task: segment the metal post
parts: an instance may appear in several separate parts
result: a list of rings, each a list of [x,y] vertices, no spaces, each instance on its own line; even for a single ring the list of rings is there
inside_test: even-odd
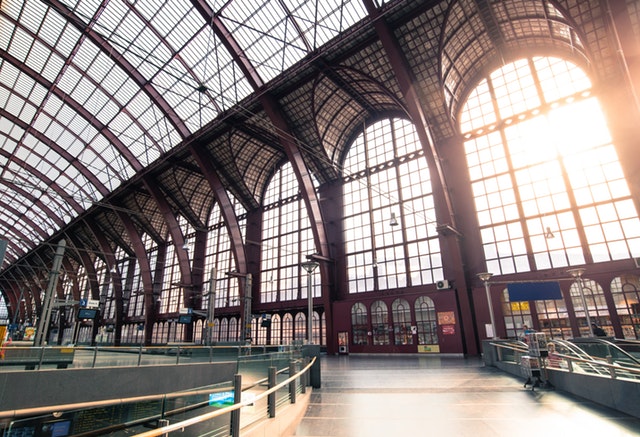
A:
[[[306,387],[308,384],[308,375],[309,371],[303,373],[300,377],[301,394],[305,394],[306,392]],[[311,360],[307,357],[305,357],[302,362],[301,367],[302,367],[306,366],[309,362]]]
[[[236,409],[231,412],[231,435],[234,437],[240,437],[240,409]],[[242,377],[239,373],[234,376],[234,404],[237,404],[241,402],[242,388]]]
[[[273,392],[268,395],[268,414],[269,418],[274,418],[276,415],[276,394],[277,393]],[[268,368],[268,388],[271,389],[276,385],[277,371],[276,367],[272,366]]]
[[[231,272],[227,272],[226,275],[239,278],[244,278],[244,287],[243,294],[244,309],[241,322],[242,326],[242,339],[247,343],[251,344],[251,333],[252,311],[251,303],[252,297],[252,277],[251,273],[244,274],[233,271]]]
[[[245,303],[244,308],[244,315],[243,319],[244,327],[244,341],[250,344],[252,337],[251,331],[252,315],[252,277],[251,273],[247,273],[245,277],[245,281],[244,300]]]
[[[492,338],[497,340],[496,329],[495,318],[491,299],[490,290],[489,280],[494,274],[487,272],[483,272],[476,275],[484,282],[486,297],[488,305],[492,330]]]
[[[307,287],[308,307],[308,317],[307,340],[308,344],[313,344],[313,295],[312,291],[313,273],[315,269],[319,266],[319,263],[312,261],[308,261],[301,264],[302,267],[307,271],[308,275]]]
[[[582,281],[582,276],[586,270],[583,268],[575,268],[567,270],[567,273],[571,274],[576,281],[578,286],[579,293],[585,314],[586,322],[590,337],[594,336],[590,318],[586,300],[584,293]]]
[[[20,294],[20,296],[17,302],[17,309],[14,310],[13,324],[17,326],[17,322],[22,306],[22,302],[25,301],[24,296],[24,291],[21,287]],[[26,318],[26,302],[25,304],[25,320]]]
[[[215,309],[216,285],[216,278],[215,280],[216,269],[212,267],[209,282],[208,305],[207,312],[207,318],[206,345],[211,346],[213,343],[214,315]]]
[[[49,326],[57,282],[66,245],[66,241],[63,239],[59,241],[53,261],[52,269],[49,275],[49,282],[45,293],[41,315],[35,337],[34,342],[34,346],[42,346],[45,341],[46,332]]]
[[[295,404],[296,402],[296,379],[293,379],[289,384],[289,389],[290,403]],[[291,376],[295,375],[297,370],[295,361],[291,360],[289,363],[289,376]]]

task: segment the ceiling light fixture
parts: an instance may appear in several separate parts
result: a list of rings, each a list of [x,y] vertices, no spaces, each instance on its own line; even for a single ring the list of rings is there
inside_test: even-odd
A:
[[[391,226],[398,226],[398,222],[396,216],[394,212],[391,213],[391,218],[389,224]]]

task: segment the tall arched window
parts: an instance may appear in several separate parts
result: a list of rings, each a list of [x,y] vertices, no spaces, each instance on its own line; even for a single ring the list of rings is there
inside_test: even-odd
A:
[[[229,319],[228,332],[228,340],[231,341],[238,341],[240,338],[240,330],[241,324],[239,318],[233,317]]]
[[[236,269],[235,261],[232,255],[231,244],[229,236],[219,204],[215,204],[209,217],[205,263],[205,278],[209,281],[212,271],[215,272],[215,284],[216,290],[214,308],[240,307],[239,289],[242,285],[236,279],[229,277],[226,273]],[[230,200],[234,208],[240,226],[240,230],[244,233],[246,221],[244,214],[244,207],[229,193]],[[201,308],[206,309],[209,305],[209,299],[203,299]]]
[[[273,314],[271,321],[271,344],[278,345],[283,344],[282,337],[282,331],[281,326],[282,328],[281,317],[277,314]]]
[[[167,248],[166,255],[166,263],[164,267],[162,284],[160,313],[177,313],[183,305],[183,290],[180,285],[182,282],[182,276],[179,267],[179,263],[176,250],[182,250],[171,243]]]
[[[388,119],[376,123],[366,128],[354,141],[344,161],[344,234],[347,256],[347,271],[350,293],[357,293],[429,284],[443,278],[442,265],[438,236],[435,227],[435,214],[433,202],[430,175],[415,129],[410,122],[400,119]]]
[[[352,343],[358,345],[367,345],[368,343],[369,318],[367,309],[365,305],[361,303],[355,303],[351,309],[351,315]]]
[[[640,253],[640,222],[598,101],[592,94],[590,80],[582,70],[567,60],[549,57],[537,57],[518,60],[495,71],[472,91],[460,115],[460,129],[465,138],[466,155],[488,271],[498,274],[514,273],[630,258]]]
[[[266,191],[264,199],[264,205],[261,273],[261,302],[287,301],[306,298],[307,288],[301,286],[301,275],[308,276],[307,272],[300,268],[300,264],[306,260],[306,255],[316,252],[309,220],[294,172],[290,163],[287,163],[274,175]],[[319,268],[312,274],[316,275],[314,283],[319,284]],[[314,296],[318,296],[320,287],[314,287]]]
[[[604,327],[609,330],[611,325],[609,312],[602,287],[596,282],[592,280],[582,278],[582,292],[591,323],[595,323]],[[588,337],[590,333],[585,313],[585,309],[578,283],[574,282],[571,286],[570,291],[574,311],[579,326],[579,336],[583,336]]]
[[[561,338],[566,339],[574,337],[572,333],[568,311],[566,303],[563,298],[556,300],[539,300],[535,302],[541,331],[546,333],[551,338]],[[530,323],[528,326],[532,326]]]
[[[373,345],[390,345],[389,332],[389,322],[388,307],[384,301],[374,301],[371,306],[371,316],[373,333]]]
[[[437,332],[437,323],[435,307],[433,300],[431,298],[424,296],[420,296],[416,301],[414,305],[415,310],[418,339],[418,345],[438,345],[439,343]]]
[[[282,344],[287,345],[291,344],[293,340],[294,332],[294,328],[293,317],[290,313],[286,313],[282,319]]]
[[[223,318],[220,324],[220,329],[219,340],[222,341],[228,341],[229,339],[229,321],[227,318]]]
[[[522,332],[522,325],[533,326],[530,308],[530,303],[527,301],[515,302],[511,302],[509,298],[508,289],[505,288],[502,293],[501,297],[502,311],[504,317],[506,329],[506,338],[517,338]]]
[[[623,338],[630,339],[636,339],[640,338],[640,278],[636,275],[624,275],[626,276],[616,278],[612,281],[611,290],[617,313],[620,318],[623,334]]]
[[[406,345],[413,344],[413,337],[411,327],[411,309],[407,300],[405,299],[395,299],[392,304],[392,314],[394,338],[394,344],[399,345]]]

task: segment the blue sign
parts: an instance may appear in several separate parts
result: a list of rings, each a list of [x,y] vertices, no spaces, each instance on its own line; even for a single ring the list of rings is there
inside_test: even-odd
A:
[[[79,302],[79,306],[82,307],[86,307],[87,305],[87,299],[80,299]]]
[[[234,390],[214,393],[209,393],[209,406],[220,408],[232,405],[234,404]]]
[[[510,302],[534,301],[541,300],[558,300],[563,298],[559,283],[557,282],[541,282],[510,283],[507,286]]]

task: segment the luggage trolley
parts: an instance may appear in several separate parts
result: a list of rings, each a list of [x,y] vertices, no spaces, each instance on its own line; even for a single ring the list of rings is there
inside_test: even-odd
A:
[[[547,341],[545,333],[535,332],[527,333],[526,339],[529,346],[529,355],[525,355],[521,357],[521,367],[523,376],[527,378],[523,386],[531,385],[532,392],[537,387],[543,386],[542,371],[542,359],[548,355]]]

